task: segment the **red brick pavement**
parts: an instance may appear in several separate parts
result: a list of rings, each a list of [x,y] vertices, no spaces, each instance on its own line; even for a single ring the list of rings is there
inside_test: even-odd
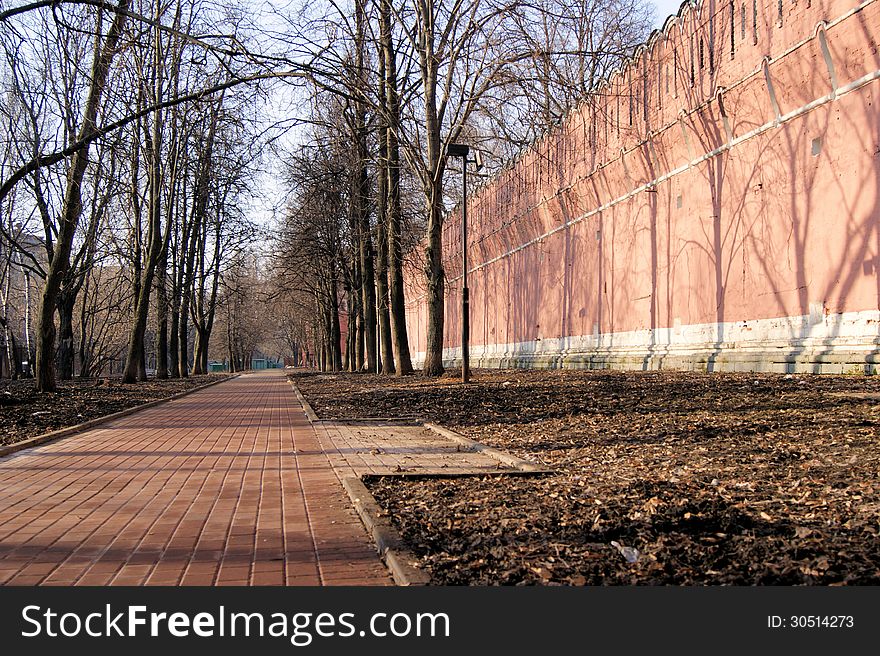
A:
[[[0,458],[0,585],[258,585],[387,584],[392,583],[295,396],[281,371],[246,375],[168,403],[136,413],[72,437]]]

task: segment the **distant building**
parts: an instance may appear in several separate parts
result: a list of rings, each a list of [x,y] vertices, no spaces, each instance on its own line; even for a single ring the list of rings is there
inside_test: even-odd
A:
[[[19,376],[30,376],[32,372],[35,346],[32,324],[39,301],[40,278],[33,270],[34,260],[42,266],[46,264],[46,254],[43,240],[33,235],[20,233],[16,246],[12,248],[6,243],[0,244],[0,376],[6,377]]]

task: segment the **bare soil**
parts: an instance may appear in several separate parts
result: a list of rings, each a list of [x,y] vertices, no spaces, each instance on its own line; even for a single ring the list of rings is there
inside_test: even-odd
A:
[[[0,445],[12,444],[41,434],[78,424],[152,401],[162,399],[228,376],[227,374],[212,374],[181,379],[152,380],[135,384],[125,385],[114,379],[78,379],[70,381],[59,381],[57,393],[37,393],[33,379],[16,380],[0,379]]]
[[[430,478],[411,480],[376,478],[367,483],[435,584],[737,584],[880,584],[880,378],[837,376],[651,372],[482,370],[467,387],[455,381],[455,371],[436,381],[416,376],[397,380],[366,375],[296,375],[295,381],[320,417],[416,416],[451,427],[468,437],[550,466],[556,473],[539,477]]]

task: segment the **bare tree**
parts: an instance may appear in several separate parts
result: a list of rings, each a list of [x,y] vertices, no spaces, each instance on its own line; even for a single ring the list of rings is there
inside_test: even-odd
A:
[[[145,150],[147,157],[148,200],[146,245],[147,251],[142,271],[136,271],[136,291],[134,311],[135,316],[131,328],[127,358],[122,380],[127,383],[146,379],[144,341],[150,303],[156,270],[160,263],[166,240],[163,229],[161,198],[162,176],[162,110],[157,110],[150,117],[151,125],[144,130]],[[149,94],[150,104],[158,104],[164,95],[164,46],[159,29],[153,28],[152,63],[145,79],[151,82],[151,89],[142,91]],[[161,4],[157,1],[154,5],[154,20],[159,23],[163,12]],[[136,226],[140,227],[140,217],[136,218]],[[137,186],[137,175],[133,179],[133,184]],[[137,188],[132,194],[137,197]],[[140,239],[136,240],[140,249]]]
[[[401,234],[402,230],[400,150],[399,146],[400,116],[399,86],[397,60],[397,49],[393,36],[392,12],[390,0],[380,0],[379,9],[379,119],[380,123],[378,164],[380,223],[386,227],[381,233],[384,237],[384,249],[388,272],[388,302],[390,339],[392,343],[396,375],[405,375],[413,372],[410,355],[406,321]]]
[[[505,28],[506,38],[516,44],[521,54],[502,73],[505,83],[496,87],[482,99],[475,117],[475,126],[481,134],[477,140],[480,146],[495,155],[496,163],[512,157],[561,120],[564,115],[595,90],[601,81],[621,65],[646,38],[651,27],[652,7],[643,0],[543,0],[539,4],[521,3],[508,13]]]
[[[37,331],[36,370],[37,387],[41,392],[56,390],[54,362],[55,334],[54,314],[60,289],[70,261],[70,255],[77,226],[82,213],[81,189],[88,161],[89,147],[85,146],[72,155],[63,200],[55,251],[49,265],[41,297]],[[91,78],[87,99],[77,135],[78,141],[97,130],[97,115],[113,60],[117,53],[121,34],[126,21],[126,13],[131,4],[131,0],[119,0],[118,6],[121,11],[115,13],[106,36],[95,41]],[[104,13],[98,12],[96,23],[96,33],[101,34]]]
[[[445,283],[442,248],[442,229],[445,210],[443,193],[447,146],[459,138],[481,99],[500,83],[500,72],[519,55],[503,37],[504,18],[513,6],[484,0],[469,3],[409,2],[395,10],[395,17],[409,43],[409,51],[415,61],[420,93],[408,100],[402,142],[407,161],[421,181],[426,221],[424,265],[428,309],[426,351],[423,372],[429,376],[443,373],[443,350]]]

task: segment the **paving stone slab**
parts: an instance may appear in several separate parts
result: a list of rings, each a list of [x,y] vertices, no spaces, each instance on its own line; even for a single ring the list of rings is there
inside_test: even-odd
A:
[[[482,475],[512,473],[517,469],[487,454],[455,442],[424,426],[409,426],[396,424],[391,422],[357,423],[350,424],[325,422],[315,426],[324,450],[340,477],[374,475],[393,475],[406,473],[412,475]]]

